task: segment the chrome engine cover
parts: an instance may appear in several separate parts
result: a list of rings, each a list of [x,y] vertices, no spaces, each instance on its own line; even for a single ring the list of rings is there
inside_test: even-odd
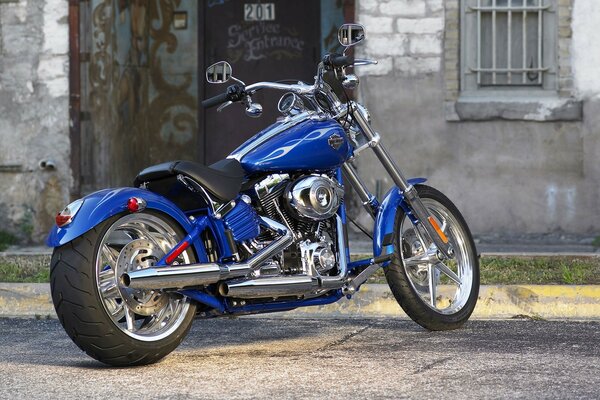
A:
[[[312,175],[310,176],[301,178],[292,184],[290,189],[287,189],[285,195],[286,202],[290,209],[296,213],[298,217],[314,221],[320,221],[333,217],[343,200],[344,190],[343,186],[329,177],[320,175]]]
[[[307,240],[299,244],[299,248],[301,252],[303,266],[305,274],[311,276],[325,275],[325,274],[336,266],[336,259],[335,255],[331,249],[331,243],[324,240],[319,242],[311,242]]]

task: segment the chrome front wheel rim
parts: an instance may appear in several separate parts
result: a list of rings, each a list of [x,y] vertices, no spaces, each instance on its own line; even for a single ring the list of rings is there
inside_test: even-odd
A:
[[[181,326],[190,308],[190,302],[188,298],[175,293],[169,293],[158,290],[138,290],[125,287],[119,281],[123,273],[152,267],[172,248],[178,243],[177,232],[164,220],[152,214],[139,213],[125,216],[114,222],[103,236],[96,255],[95,274],[98,293],[105,311],[115,326],[124,333],[137,340],[151,342],[166,338]],[[189,249],[181,255],[177,262],[189,264],[191,260]]]
[[[423,203],[447,237],[455,253],[453,260],[445,260],[437,250],[433,243],[426,249],[424,237],[406,215],[400,223],[400,252],[407,277],[412,287],[422,301],[430,308],[436,312],[447,315],[455,314],[461,310],[467,303],[473,289],[473,270],[475,261],[473,252],[471,248],[469,235],[464,229],[455,216],[442,204],[434,199],[422,198]]]

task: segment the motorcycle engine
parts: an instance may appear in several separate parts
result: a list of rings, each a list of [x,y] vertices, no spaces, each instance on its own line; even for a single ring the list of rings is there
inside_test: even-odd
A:
[[[316,221],[327,219],[332,217],[336,212],[343,199],[344,191],[342,186],[327,176],[312,175],[300,178],[286,188],[285,197],[287,206],[298,218]]]
[[[327,175],[305,175],[293,179],[287,174],[274,174],[267,177],[255,185],[255,190],[258,201],[258,208],[260,213],[285,225],[293,232],[296,243],[286,250],[281,258],[275,262],[279,265],[278,273],[287,274],[325,275],[333,271],[337,264],[336,257],[336,237],[334,217],[343,200],[344,191],[342,185]],[[260,243],[272,240],[268,233],[260,235],[255,242],[256,248],[260,248]],[[274,273],[273,262],[260,271]]]

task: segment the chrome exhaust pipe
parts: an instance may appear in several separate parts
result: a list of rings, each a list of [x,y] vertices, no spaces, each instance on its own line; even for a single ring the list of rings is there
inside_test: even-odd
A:
[[[275,231],[282,236],[268,246],[259,251],[245,263],[233,264],[228,265],[212,263],[204,263],[143,269],[123,274],[119,280],[123,286],[135,289],[180,289],[213,284],[222,280],[245,276],[262,265],[265,261],[286,249],[294,241],[293,234],[285,226],[265,217],[261,217],[263,222],[266,227]]]
[[[198,264],[158,268],[150,268],[126,273],[121,276],[121,284],[126,287],[145,290],[154,289],[179,289],[189,287],[200,286],[215,283],[232,273],[226,265],[208,264]],[[234,272],[239,272],[242,276],[246,275],[251,270],[249,266],[245,264],[244,268],[239,268]]]
[[[345,250],[346,245],[345,238],[345,226],[341,218],[338,215],[336,220],[337,236],[337,246],[339,250],[339,274],[335,276],[314,277],[308,276],[267,277],[248,280],[244,279],[222,283],[219,287],[219,291],[222,296],[246,299],[257,298],[272,298],[290,296],[299,296],[309,294],[324,289],[338,289],[343,287],[347,276],[348,266],[348,261]]]
[[[219,291],[222,296],[247,299],[258,298],[270,298],[305,295],[319,288],[319,284],[317,279],[309,276],[290,276],[288,277],[272,277],[260,278],[252,280],[242,280],[222,283],[219,287]]]

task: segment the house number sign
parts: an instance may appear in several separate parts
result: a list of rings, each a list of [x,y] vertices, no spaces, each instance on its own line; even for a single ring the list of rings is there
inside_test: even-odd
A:
[[[274,3],[245,3],[244,6],[244,21],[271,21],[275,20],[275,7]]]

